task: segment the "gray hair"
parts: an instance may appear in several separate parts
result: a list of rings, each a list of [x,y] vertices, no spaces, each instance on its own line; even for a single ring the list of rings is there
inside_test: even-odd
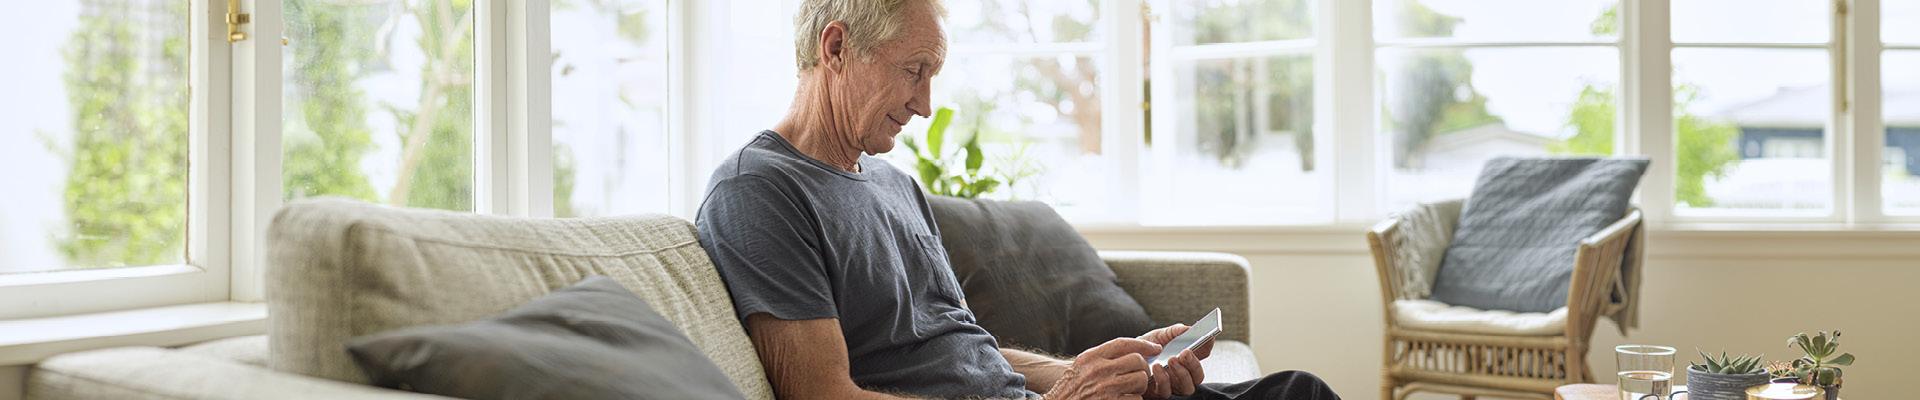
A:
[[[799,71],[807,71],[819,63],[820,33],[830,24],[837,21],[844,22],[847,27],[845,42],[846,47],[864,60],[873,46],[896,35],[906,21],[899,17],[909,0],[804,0],[794,18],[796,30],[795,40],[797,64]],[[944,8],[938,0],[918,0],[929,2],[935,9],[936,15],[945,15]]]

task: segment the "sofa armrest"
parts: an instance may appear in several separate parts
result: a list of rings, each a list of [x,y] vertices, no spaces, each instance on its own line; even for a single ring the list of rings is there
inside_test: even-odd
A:
[[[33,400],[134,399],[366,399],[399,400],[446,399],[438,396],[406,392],[279,372],[269,369],[208,356],[155,347],[124,347],[60,355],[46,360],[33,367],[28,377],[25,399]]]
[[[1141,305],[1153,320],[1162,324],[1191,323],[1216,307],[1222,310],[1223,329],[1219,339],[1250,342],[1249,287],[1250,266],[1247,260],[1239,256],[1225,253],[1100,251],[1101,256],[1117,276],[1119,285]]]

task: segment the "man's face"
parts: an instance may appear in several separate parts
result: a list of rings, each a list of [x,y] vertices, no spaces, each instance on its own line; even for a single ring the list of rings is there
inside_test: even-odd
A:
[[[878,154],[890,151],[903,127],[913,116],[931,116],[930,95],[930,80],[943,66],[946,49],[944,34],[930,2],[916,1],[910,3],[902,15],[907,21],[895,36],[873,46],[868,53],[869,59],[849,52],[843,78],[833,97],[842,115],[837,116],[851,142],[868,154]]]

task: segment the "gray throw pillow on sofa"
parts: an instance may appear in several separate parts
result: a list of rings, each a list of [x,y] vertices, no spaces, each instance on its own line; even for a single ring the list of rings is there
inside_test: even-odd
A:
[[[461,325],[410,328],[355,338],[348,345],[349,352],[374,385],[470,399],[743,399],[728,377],[673,325],[644,301],[609,277],[595,276],[527,303],[494,318]]]
[[[1114,338],[1137,336],[1157,327],[1142,307],[1116,283],[1117,277],[1096,252],[1064,219],[1043,203],[1024,201],[1009,202],[928,196],[943,245],[966,298],[980,325],[996,337],[1002,345],[1070,356]]]
[[[1628,209],[1630,197],[1648,165],[1648,159],[1608,158],[1518,159],[1505,157],[1487,161],[1464,208],[1435,280],[1431,298],[1444,303],[1488,310],[1507,310],[1521,312],[1550,312],[1565,305],[1578,242],[1622,218]]]

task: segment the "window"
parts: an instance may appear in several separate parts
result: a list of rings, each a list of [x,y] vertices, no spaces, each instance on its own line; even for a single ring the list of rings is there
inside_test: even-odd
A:
[[[403,206],[460,210],[474,210],[474,103],[475,83],[474,38],[475,14],[470,2],[449,0],[374,2],[345,2],[314,0],[286,0],[283,7],[288,45],[283,46],[282,99],[283,192],[287,199],[333,195]]]
[[[1079,0],[1036,2],[1007,0],[946,2],[950,50],[940,76],[933,81],[932,105],[955,109],[943,148],[946,158],[958,157],[959,143],[976,136],[985,158],[983,172],[1001,177],[1008,187],[998,193],[1003,198],[1047,201],[1071,219],[1086,220],[1109,217],[1118,180],[1111,172],[1116,160],[1106,155],[1116,147],[1130,143],[1112,143],[1103,122],[1105,102],[1111,88],[1103,85],[1111,55],[1101,0]],[[915,171],[912,150],[902,145],[886,156],[907,171]],[[918,119],[902,129],[901,140],[923,140],[929,119]]]
[[[1386,211],[1404,209],[1415,203],[1467,197],[1483,162],[1498,156],[1615,155],[1615,126],[1620,80],[1618,1],[1607,0],[1541,2],[1520,0],[1502,1],[1384,0],[1375,3],[1376,68],[1380,71],[1378,125],[1384,175]]]
[[[1882,39],[1887,49],[1882,54],[1882,98],[1881,109],[1885,130],[1885,151],[1882,164],[1882,188],[1883,208],[1887,214],[1910,216],[1920,215],[1920,25],[1912,22],[1920,19],[1920,0],[1882,0]]]
[[[1142,209],[1142,221],[1161,224],[1254,224],[1324,222],[1331,220],[1333,185],[1327,162],[1318,158],[1323,152],[1316,124],[1314,53],[1317,43],[1312,17],[1316,2],[1309,0],[1171,2],[1159,39],[1170,42],[1156,48],[1148,62],[1167,70],[1156,73],[1169,78],[1164,84],[1154,117],[1161,120],[1148,137],[1152,158],[1143,161],[1148,170],[1148,205]]]
[[[560,217],[613,215],[668,211],[673,173],[668,125],[669,111],[668,43],[668,12],[665,0],[579,0],[550,2],[551,47],[553,58],[551,73],[554,215]]]
[[[1675,152],[1675,212],[1681,215],[1824,215],[1832,208],[1834,162],[1828,151],[1833,108],[1832,65],[1828,47],[1832,23],[1829,3],[1805,1],[1673,0],[1672,13]]]
[[[0,198],[0,274],[111,267],[185,264],[187,260],[190,126],[190,55],[188,5],[185,1],[86,1],[23,2],[0,16],[0,47],[10,54],[0,86],[7,88],[0,105],[0,162],[8,171],[8,195]]]

